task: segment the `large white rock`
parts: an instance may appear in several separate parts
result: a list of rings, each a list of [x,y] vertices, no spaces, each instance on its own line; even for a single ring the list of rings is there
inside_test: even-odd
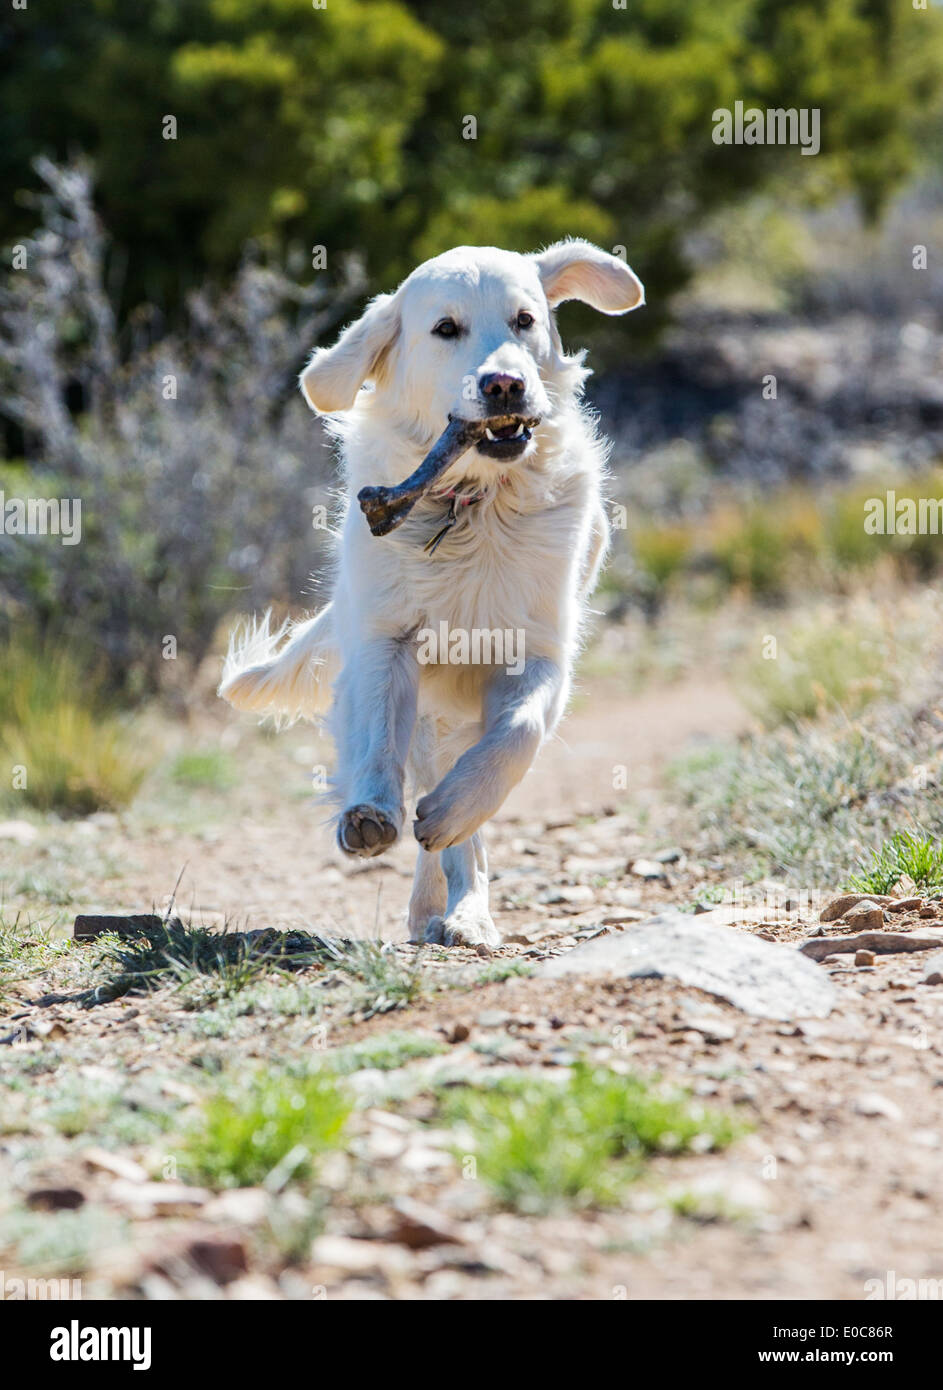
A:
[[[750,1015],[780,1020],[827,1016],[835,1002],[835,987],[823,970],[791,946],[771,943],[730,927],[703,923],[701,919],[670,911],[618,934],[597,938],[541,965],[538,973],[546,977],[577,975],[640,978],[670,978],[723,999]]]

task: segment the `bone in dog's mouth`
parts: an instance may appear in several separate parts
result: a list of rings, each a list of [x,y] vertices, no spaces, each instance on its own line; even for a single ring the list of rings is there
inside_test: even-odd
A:
[[[501,460],[511,460],[521,454],[539,422],[538,418],[517,416],[493,416],[486,420],[462,420],[450,416],[447,427],[413,474],[395,487],[364,487],[358,494],[358,502],[367,519],[372,535],[385,536],[404,521],[417,501],[431,490],[435,483],[455,460],[475,444],[480,453]]]
[[[485,422],[484,436],[477,443],[478,452],[486,456],[502,460],[510,460],[520,455],[532,437],[531,430],[537,422],[521,416],[495,417]]]

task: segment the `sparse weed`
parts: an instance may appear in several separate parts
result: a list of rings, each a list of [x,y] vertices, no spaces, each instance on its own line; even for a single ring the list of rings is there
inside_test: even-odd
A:
[[[205,1103],[200,1119],[187,1138],[184,1163],[191,1177],[215,1187],[252,1186],[264,1183],[281,1164],[286,1182],[310,1177],[317,1156],[339,1144],[352,1105],[334,1078],[326,1073],[316,1072],[304,1077],[266,1075],[253,1078],[247,1087],[235,1092],[220,1092]]]
[[[565,1081],[507,1080],[485,1090],[464,1087],[449,1095],[444,1107],[447,1118],[468,1128],[473,1135],[479,1175],[503,1203],[525,1212],[540,1212],[565,1203],[581,1206],[601,1206],[617,1202],[625,1184],[640,1175],[646,1158],[656,1153],[681,1153],[693,1147],[720,1148],[732,1142],[740,1131],[736,1122],[721,1113],[708,1110],[679,1091],[605,1069],[578,1064]]]
[[[887,894],[903,879],[909,879],[917,889],[937,889],[943,886],[943,844],[934,841],[928,836],[907,831],[898,831],[871,853],[870,861],[859,862],[859,872],[849,877],[846,884],[851,891]]]

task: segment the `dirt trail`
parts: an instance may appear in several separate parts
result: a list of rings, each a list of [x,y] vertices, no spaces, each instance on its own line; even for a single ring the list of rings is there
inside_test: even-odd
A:
[[[126,869],[100,906],[147,906],[164,900],[182,870],[177,902],[211,922],[224,916],[257,926],[316,926],[350,936],[381,934],[386,939],[405,939],[404,915],[415,858],[411,833],[383,859],[352,863],[336,850],[322,810],[305,795],[307,765],[329,763],[330,749],[309,729],[295,727],[259,748],[251,725],[223,712],[223,743],[240,727],[244,736],[233,752],[251,807],[234,821],[189,834],[169,829],[131,835],[124,849]],[[610,692],[586,697],[571,713],[486,832],[492,871],[513,871],[528,865],[525,838],[539,835],[544,823],[575,822],[656,787],[665,763],[702,739],[736,735],[748,722],[741,706],[723,681],[685,681],[624,699]]]
[[[939,1240],[943,1201],[937,1178],[943,1141],[943,987],[924,984],[925,955],[887,956],[859,968],[849,956],[825,964],[839,995],[829,1018],[796,1025],[752,1019],[724,1003],[664,980],[487,979],[488,970],[512,971],[573,950],[586,935],[621,931],[666,906],[691,906],[705,882],[705,867],[682,857],[652,881],[631,875],[629,862],[666,844],[668,800],[660,781],[665,763],[707,736],[736,735],[747,719],[722,681],[689,680],[622,701],[602,689],[576,708],[490,830],[493,908],[506,942],[489,962],[462,950],[425,962],[430,972],[460,972],[403,1008],[365,1018],[339,1012],[323,994],[330,1048],[396,1031],[450,1045],[445,1056],[407,1062],[395,1073],[363,1072],[357,1084],[418,1087],[405,1110],[383,1094],[354,1117],[354,1142],[322,1178],[330,1197],[324,1231],[299,1266],[265,1265],[250,1222],[242,1232],[250,1272],[214,1295],[182,1273],[182,1296],[307,1297],[322,1284],[333,1298],[839,1298],[894,1297],[895,1280],[943,1280]],[[272,740],[223,713],[212,727],[232,753],[240,778],[227,797],[185,799],[172,815],[158,803],[117,820],[49,829],[31,854],[33,870],[54,850],[67,858],[86,845],[115,872],[73,890],[80,908],[145,908],[165,895],[185,864],[178,902],[209,922],[298,927],[402,942],[414,851],[408,840],[383,859],[352,865],[340,859],[310,803],[306,779],[328,752],[309,730],[296,728]],[[481,1184],[464,1182],[445,1140],[430,1133],[425,1089],[443,1063],[477,1080],[490,1068],[520,1068],[547,1077],[579,1057],[661,1076],[744,1121],[750,1131],[726,1153],[655,1159],[649,1174],[617,1209],[536,1217],[496,1209]],[[317,1035],[309,1016],[236,1011],[215,1034],[169,990],[86,1009],[37,982],[5,1001],[25,1036],[36,1018],[47,1031],[20,1046],[39,1050],[58,1026],[80,1071],[99,1076],[118,1066],[180,1095],[193,1091],[194,1067],[303,1057]],[[173,1296],[144,1272],[149,1244],[178,1238],[171,1223],[143,1220],[123,1250],[124,1273],[91,1273],[105,1293],[127,1286],[151,1296]],[[395,1197],[424,1202],[460,1239],[414,1250],[393,1231]],[[31,1181],[76,1185],[91,1202],[114,1200],[70,1158],[57,1158],[47,1172],[32,1148]],[[790,948],[815,925],[795,910],[734,924]],[[208,1201],[187,1224],[188,1238],[218,1227],[217,1203]],[[62,1074],[58,1065],[34,1068],[38,1096]],[[614,768],[628,770],[628,792],[613,787]],[[909,930],[943,927],[913,915]],[[395,953],[411,965],[415,950],[403,944]]]

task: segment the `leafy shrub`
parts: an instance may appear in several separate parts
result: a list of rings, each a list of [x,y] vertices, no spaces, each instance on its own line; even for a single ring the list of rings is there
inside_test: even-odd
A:
[[[319,287],[302,288],[250,256],[226,294],[208,290],[191,296],[183,328],[169,332],[156,313],[140,311],[127,335],[120,338],[105,285],[107,242],[93,212],[89,176],[82,168],[60,169],[45,161],[39,165],[50,190],[41,200],[44,228],[25,242],[28,270],[10,271],[0,293],[0,408],[22,427],[34,463],[19,485],[31,495],[79,499],[83,509],[81,543],[64,545],[54,537],[0,536],[0,616],[28,611],[44,632],[67,630],[73,643],[100,651],[112,685],[131,696],[155,689],[176,667],[199,664],[238,592],[241,607],[299,595],[320,552],[309,506],[328,503],[325,450],[316,468],[319,429],[297,392],[294,380],[308,350],[348,307],[342,293],[329,300]]]

